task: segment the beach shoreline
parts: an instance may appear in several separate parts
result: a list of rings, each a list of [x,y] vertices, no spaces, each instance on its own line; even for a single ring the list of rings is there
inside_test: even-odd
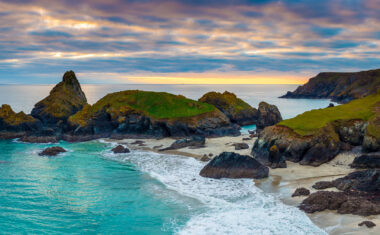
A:
[[[315,182],[322,181],[330,181],[344,176],[354,171],[349,165],[355,157],[361,153],[354,149],[353,151],[339,154],[336,158],[329,162],[317,167],[309,166],[305,166],[287,161],[287,168],[270,169],[268,178],[260,180],[254,180],[256,186],[265,192],[273,195],[281,200],[284,204],[297,207],[306,197],[305,196],[295,197],[291,196],[296,188],[304,187],[310,190],[311,193],[318,191],[311,187]],[[172,138],[152,139],[138,139],[143,142],[136,142],[136,139],[124,139],[120,140],[108,139],[102,139],[106,142],[110,142],[124,145],[133,150],[153,152],[163,154],[177,155],[191,157],[200,160],[205,156],[213,157],[218,155],[223,152],[235,152],[244,155],[251,155],[252,146],[256,139],[256,137],[250,139],[249,134],[241,134],[243,135],[231,137],[206,138],[205,147],[199,148],[190,148],[188,147],[175,150],[169,150],[161,151],[159,150],[170,146],[176,139]],[[379,234],[380,228],[376,227],[370,229],[364,226],[358,226],[359,223],[366,220],[370,220],[379,226],[380,220],[379,215],[365,217],[361,216],[346,214],[339,214],[335,211],[324,211],[310,214],[305,213],[313,223],[331,235],[342,234]],[[245,143],[249,145],[249,149],[235,150],[234,143]],[[337,189],[327,189],[332,191]]]

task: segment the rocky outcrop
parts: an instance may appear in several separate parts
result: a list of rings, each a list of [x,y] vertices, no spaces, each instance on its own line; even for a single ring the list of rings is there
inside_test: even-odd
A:
[[[250,156],[237,154],[232,152],[223,152],[212,160],[201,170],[200,175],[204,177],[215,178],[217,179],[222,178],[252,178],[259,179],[268,177],[269,169],[261,164]]]
[[[359,222],[358,226],[364,226],[364,224],[367,228],[371,228],[376,226],[376,224],[371,221],[364,221],[360,223]]]
[[[318,211],[322,211],[327,209],[332,210],[337,210],[338,213],[345,214],[353,214],[365,216],[380,214],[380,170],[367,170],[365,171],[359,171],[351,173],[342,178],[339,178],[333,181],[324,183],[325,185],[337,188],[341,192],[329,191],[319,191],[310,195],[310,196],[301,203],[300,208],[308,213],[312,213]]]
[[[234,94],[227,91],[223,93],[215,92],[210,92],[203,95],[198,101],[206,103],[213,105],[220,110],[230,119],[232,123],[235,123],[239,125],[245,125],[256,124],[258,119],[258,110],[252,107],[248,104],[239,98]]]
[[[196,136],[215,136],[236,135],[240,134],[238,126],[231,123],[227,117],[220,111],[213,106],[188,99],[182,96],[177,96],[167,93],[157,92],[136,91],[125,91],[109,94],[100,100],[92,106],[87,106],[82,110],[69,118],[69,124],[72,130],[70,134],[74,136],[79,135],[101,135],[106,137],[111,135],[120,138],[129,135],[141,135],[153,137],[167,137]]]
[[[87,103],[86,97],[82,90],[80,85],[73,71],[67,71],[63,76],[63,80],[59,83],[53,88],[48,96],[36,104],[31,113],[34,118],[41,120],[44,125],[51,127],[58,130],[62,129],[66,123],[68,118],[83,108]]]
[[[49,147],[45,149],[41,152],[38,154],[41,156],[55,156],[61,153],[63,153],[67,151],[61,147],[57,146],[53,146],[55,147]]]
[[[267,104],[269,103],[264,102],[260,102],[258,110],[259,115],[258,116],[258,121],[256,125],[258,129],[262,129],[267,126],[271,126],[276,124],[281,121],[282,121],[282,117],[277,107],[278,106]]]
[[[179,149],[187,147],[194,148],[201,148],[205,146],[205,137],[201,136],[194,136],[190,138],[186,138],[177,140],[168,147],[166,148],[160,149],[160,151],[171,150]]]
[[[355,158],[351,165],[349,165],[353,168],[380,168],[380,156],[379,154],[373,155],[366,155],[366,154]]]
[[[321,190],[334,187],[334,183],[330,181],[319,181],[315,183],[312,187],[313,188],[319,190]]]
[[[303,196],[308,196],[310,194],[310,190],[309,190],[305,188],[297,188],[293,194],[292,193],[292,197]]]
[[[334,130],[334,126],[328,126],[324,128],[316,136],[302,136],[296,133],[287,127],[281,126],[271,126],[266,128],[259,134],[259,138],[255,142],[252,151],[253,156],[262,163],[268,166],[284,161],[284,159],[294,162],[298,162],[302,165],[307,165],[318,166],[333,159],[339,152],[342,146],[338,135]],[[270,157],[270,150],[274,145],[278,147],[279,153],[276,158]]]
[[[116,154],[125,153],[130,153],[130,150],[122,145],[118,145],[111,150],[111,151]]]
[[[353,73],[341,73],[327,72],[321,73],[310,79],[305,85],[298,87],[294,92],[289,92],[280,98],[329,98],[335,101],[345,103],[351,100],[361,98],[377,92],[380,87],[380,69],[374,70],[364,71]]]
[[[13,133],[13,134],[17,133],[21,134],[23,133],[34,132],[38,131],[41,127],[41,123],[36,119],[29,115],[27,115],[23,112],[15,113],[9,105],[3,104],[0,108],[0,132],[5,133],[2,135],[7,136],[4,134],[9,133]]]

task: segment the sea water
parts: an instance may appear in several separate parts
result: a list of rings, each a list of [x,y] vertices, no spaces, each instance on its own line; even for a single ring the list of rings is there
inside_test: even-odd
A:
[[[247,179],[210,179],[199,176],[199,172],[205,164],[193,158],[136,151],[126,154],[113,154],[110,150],[114,144],[95,141],[81,143],[29,144],[8,140],[0,142],[0,188],[0,234],[7,234],[132,234],[311,234],[326,234],[316,227],[303,212],[294,207],[284,205],[275,195],[267,194],[254,186],[254,181]],[[38,155],[45,147],[60,145],[69,151],[56,157],[43,157]]]
[[[2,140],[0,146],[0,234],[169,234],[326,234],[316,227],[303,212],[296,208],[284,205],[275,194],[265,193],[254,185],[254,181],[247,179],[223,179],[217,180],[200,177],[199,172],[205,164],[193,158],[136,151],[127,154],[115,155],[111,153],[112,143],[93,141],[81,143],[35,144],[22,143],[15,140]],[[263,100],[277,105],[285,118],[292,117],[307,110],[328,106],[329,100],[300,100],[278,99],[280,95],[296,87],[291,85],[215,85],[211,86],[195,85],[82,85],[90,104],[95,102],[109,92],[128,89],[163,91],[184,95],[194,99],[211,90],[222,91],[227,90],[233,92],[255,107]],[[53,85],[11,85],[1,85],[0,90],[0,103],[8,103],[17,111],[24,110],[27,114],[36,102],[47,95]],[[56,157],[42,157],[37,154],[45,148],[58,145],[63,147],[69,151]]]

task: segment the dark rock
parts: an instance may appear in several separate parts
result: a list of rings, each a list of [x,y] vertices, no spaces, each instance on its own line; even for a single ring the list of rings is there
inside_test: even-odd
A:
[[[275,168],[285,168],[287,167],[286,163],[285,158],[280,152],[277,146],[275,145],[274,145],[270,148],[269,153],[269,157],[270,167],[274,169]]]
[[[380,68],[375,70],[364,71],[353,73],[346,73],[326,72],[320,73],[316,76],[312,78],[304,85],[300,86],[293,92],[289,92],[280,98],[329,98],[342,103],[346,103],[353,99],[357,99],[376,93],[379,86]]]
[[[145,141],[140,140],[136,140],[130,144],[135,145],[141,145],[145,143]]]
[[[329,188],[335,187],[333,182],[329,181],[320,181],[318,182],[317,182],[311,187],[318,190],[321,190]]]
[[[243,141],[247,141],[252,139],[251,138],[242,138]]]
[[[117,146],[111,150],[112,152],[116,154],[125,153],[130,153],[130,150],[122,145],[119,145]]]
[[[31,113],[32,116],[42,121],[45,126],[49,126],[55,129],[60,130],[64,127],[69,117],[77,112],[83,108],[87,103],[86,97],[82,90],[80,85],[73,71],[67,71],[63,76],[62,81],[55,86],[47,97],[37,103],[33,109]]]
[[[357,146],[362,144],[364,138],[366,127],[367,126],[365,121],[361,120],[350,120],[346,121],[339,121],[335,122],[336,130],[338,134],[341,141],[345,143],[349,143],[351,145]]]
[[[49,147],[45,149],[41,152],[38,154],[41,156],[55,156],[59,154],[60,153],[66,152],[66,150],[61,147],[57,146],[53,146],[55,147]]]
[[[332,210],[338,210],[342,204],[346,201],[347,201],[347,195],[342,192],[317,191],[319,192],[317,192],[313,193],[301,203],[300,208],[302,210],[308,213],[312,213],[325,210],[327,209]]]
[[[240,125],[245,125],[256,124],[258,117],[258,111],[232,93],[225,91],[224,93],[212,92],[207,93],[202,96],[199,100],[201,102],[208,103],[213,105],[221,111],[229,118],[231,122]]]
[[[376,226],[376,224],[371,221],[364,221],[360,223],[359,222],[358,226],[363,226],[364,224],[367,228],[371,228]]]
[[[213,153],[209,153],[209,155],[207,156],[212,157],[213,155]]]
[[[359,171],[353,172],[342,178],[337,179],[333,181],[335,187],[340,190],[344,191],[353,195],[361,195],[376,194],[380,195],[380,170],[370,169],[371,170]]]
[[[205,153],[201,158],[200,160],[204,162],[210,161],[211,159],[212,158],[207,155]]]
[[[374,155],[362,155],[358,157],[355,158],[353,162],[350,166],[353,168],[380,168],[380,155],[378,154]]]
[[[231,145],[235,147],[235,150],[241,150],[248,149],[249,147],[249,145],[245,143],[235,143]]]
[[[159,149],[163,147],[163,145],[157,145],[159,146],[154,146],[153,149]]]
[[[307,196],[311,193],[310,192],[308,189],[304,188],[297,188],[293,194],[292,193],[292,197],[301,196]]]
[[[179,149],[187,147],[204,147],[205,143],[205,137],[203,136],[192,136],[192,137],[188,139],[186,138],[177,140],[168,147],[161,150],[163,151],[166,150],[170,150]]]
[[[336,106],[332,103],[331,102],[328,106],[328,108]]]
[[[201,170],[200,175],[204,177],[215,178],[254,178],[259,179],[268,177],[269,169],[261,164],[250,156],[237,154],[232,152],[223,152],[212,160]]]
[[[282,117],[277,107],[278,106],[267,104],[269,103],[264,102],[260,102],[258,110],[259,115],[257,124],[256,125],[258,129],[262,129],[265,127],[274,125],[281,121],[282,121]]]

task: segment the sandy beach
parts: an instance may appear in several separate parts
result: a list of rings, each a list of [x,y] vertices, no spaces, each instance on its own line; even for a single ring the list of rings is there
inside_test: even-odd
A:
[[[311,187],[316,181],[330,181],[344,176],[353,171],[349,166],[353,159],[358,155],[357,151],[354,151],[340,154],[331,161],[318,167],[308,166],[302,166],[296,163],[287,162],[287,168],[270,169],[269,178],[262,180],[255,180],[255,185],[265,192],[273,194],[281,199],[286,204],[294,206],[298,206],[306,197],[290,197],[296,188],[303,187],[309,189],[311,193],[317,191]],[[124,145],[133,150],[151,151],[163,154],[173,154],[191,157],[201,160],[200,159],[205,155],[214,157],[223,152],[228,151],[235,152],[245,155],[250,155],[253,144],[256,138],[249,138],[249,134],[245,134],[234,137],[206,138],[205,148],[184,148],[176,150],[158,151],[161,149],[169,146],[176,140],[171,138],[155,139],[144,139],[136,143],[136,139],[129,139],[117,140],[116,142]],[[342,234],[380,234],[380,215],[367,217],[352,215],[345,215],[339,214],[334,211],[324,211],[311,214],[307,214],[314,223],[328,233],[333,235]],[[377,226],[370,229],[364,226],[360,227],[357,225],[364,220],[373,221]],[[249,149],[235,150],[234,143],[245,143],[249,145]],[[115,140],[106,139],[105,141],[115,142]],[[326,189],[331,191],[337,189]]]

